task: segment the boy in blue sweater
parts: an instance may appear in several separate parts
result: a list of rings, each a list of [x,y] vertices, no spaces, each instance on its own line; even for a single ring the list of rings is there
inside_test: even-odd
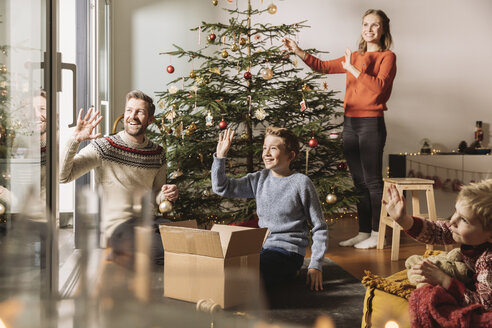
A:
[[[257,205],[257,213],[259,220],[259,226],[268,228],[270,233],[260,254],[260,271],[264,282],[267,288],[285,283],[294,279],[303,263],[306,248],[309,244],[309,228],[308,223],[312,225],[312,255],[308,270],[306,283],[310,285],[311,290],[322,290],[322,263],[326,249],[327,233],[327,226],[322,211],[321,205],[312,181],[305,175],[294,172],[290,169],[290,164],[297,156],[299,152],[299,142],[295,134],[284,128],[267,127],[265,134],[262,157],[266,169],[245,175],[238,179],[227,178],[225,171],[226,157],[232,143],[234,132],[229,129],[219,134],[219,140],[211,171],[212,189],[216,194],[226,197],[255,198]]]

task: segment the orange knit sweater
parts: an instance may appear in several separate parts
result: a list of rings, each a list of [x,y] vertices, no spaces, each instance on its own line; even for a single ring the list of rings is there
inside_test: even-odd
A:
[[[346,91],[344,103],[345,116],[352,117],[374,117],[383,116],[383,111],[387,110],[386,104],[391,94],[393,82],[396,72],[396,55],[389,50],[379,52],[366,52],[363,56],[358,52],[352,52],[352,63],[361,73],[357,79],[345,70],[342,65],[343,57],[333,60],[323,61],[307,53],[304,62],[314,70],[319,72],[328,74],[347,73],[346,84]]]

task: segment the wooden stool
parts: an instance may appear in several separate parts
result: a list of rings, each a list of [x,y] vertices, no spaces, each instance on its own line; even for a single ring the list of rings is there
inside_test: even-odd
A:
[[[412,215],[425,218],[431,220],[435,220],[437,219],[433,187],[434,181],[432,180],[416,178],[385,178],[384,181],[383,200],[388,201],[388,189],[391,184],[395,185],[400,194],[404,191],[411,191],[412,207]],[[400,236],[401,227],[392,219],[388,215],[384,203],[381,208],[377,249],[383,249],[384,245],[386,226],[390,226],[393,230],[392,236],[391,261],[397,261],[399,256]],[[425,191],[428,213],[420,213],[420,206],[419,191]],[[426,248],[431,250],[433,249],[433,245],[426,245]]]

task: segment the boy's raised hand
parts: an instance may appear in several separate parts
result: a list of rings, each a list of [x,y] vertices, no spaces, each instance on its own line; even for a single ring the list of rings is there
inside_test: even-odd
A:
[[[310,289],[318,291],[323,290],[322,282],[323,283],[322,273],[320,270],[313,268],[309,268],[307,274],[306,284],[310,284]]]
[[[404,196],[400,195],[395,185],[391,184],[388,190],[388,201],[383,200],[383,203],[386,207],[388,213],[394,220],[398,222],[402,217],[406,215],[406,204]]]
[[[413,224],[413,218],[408,215],[406,211],[406,201],[404,196],[400,194],[398,190],[395,185],[391,184],[388,190],[388,201],[383,200],[382,202],[386,207],[387,212],[403,229],[407,230],[411,228]]]
[[[222,158],[226,157],[231,145],[234,134],[234,131],[229,128],[223,132],[219,133],[219,138],[217,146],[216,155],[217,158]]]

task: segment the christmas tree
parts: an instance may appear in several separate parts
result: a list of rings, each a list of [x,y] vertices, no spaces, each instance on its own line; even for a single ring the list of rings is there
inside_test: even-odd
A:
[[[294,170],[307,174],[315,185],[326,215],[334,217],[336,213],[342,213],[356,201],[342,152],[341,139],[337,138],[342,114],[341,101],[335,97],[336,92],[328,89],[326,82],[321,81],[321,74],[311,71],[305,73],[298,65],[298,60],[284,51],[281,40],[285,37],[296,37],[300,30],[307,27],[304,22],[276,26],[252,22],[257,15],[275,14],[278,8],[272,3],[265,9],[253,9],[249,0],[247,9],[225,9],[230,17],[228,23],[202,23],[191,31],[194,38],[198,32],[200,43],[199,50],[185,50],[174,44],[175,50],[162,53],[162,55],[186,59],[190,64],[190,72],[175,72],[179,76],[169,84],[170,89],[156,93],[160,98],[154,128],[151,132],[151,138],[164,146],[167,152],[169,183],[176,183],[180,191],[180,198],[174,205],[174,219],[195,219],[199,221],[230,222],[234,220],[246,220],[252,217],[255,211],[255,200],[220,198],[211,191],[210,171],[219,131],[228,127],[234,129],[237,135],[228,154],[227,165],[228,175],[238,177],[263,168],[261,157],[264,131],[267,126],[284,127],[293,131],[302,143],[301,152],[293,164]],[[174,74],[174,66],[168,65],[167,73]],[[307,49],[311,53],[316,54],[321,52],[314,49]],[[217,5],[219,1],[213,0],[212,4]]]

